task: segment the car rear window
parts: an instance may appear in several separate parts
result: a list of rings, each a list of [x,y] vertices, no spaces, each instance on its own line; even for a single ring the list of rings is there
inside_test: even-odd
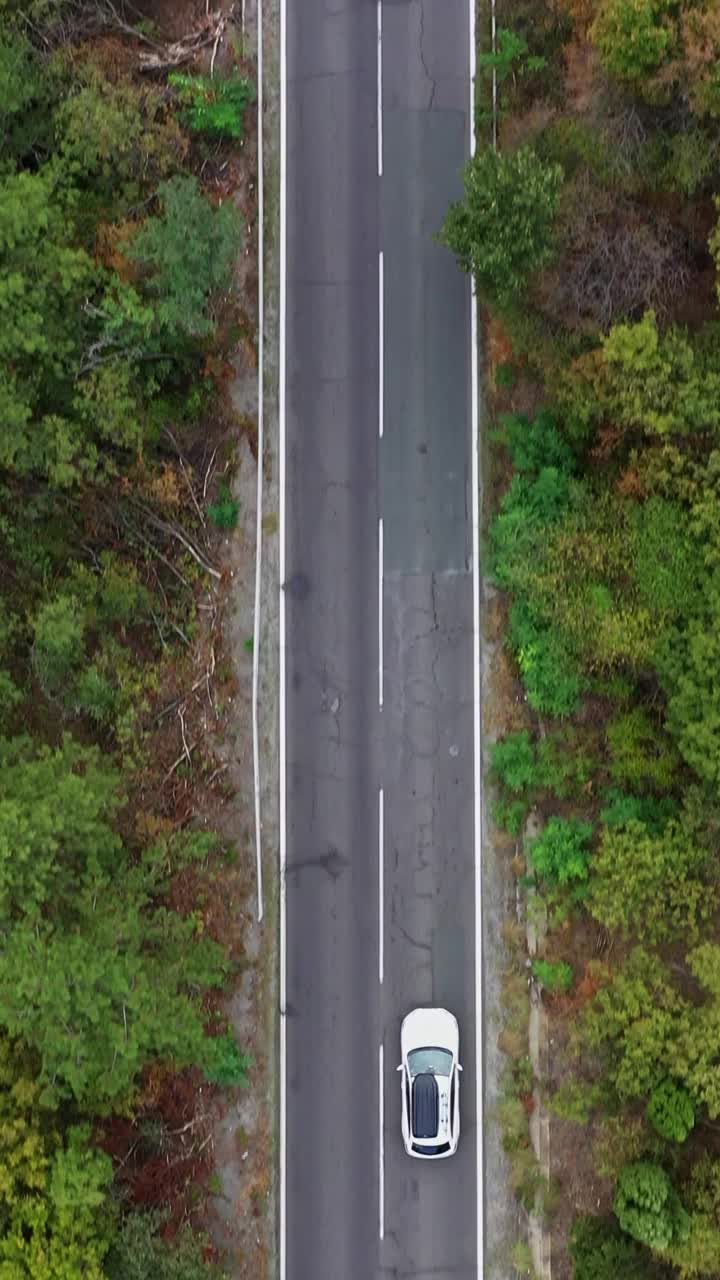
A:
[[[450,1143],[448,1142],[430,1147],[426,1145],[422,1146],[416,1143],[412,1143],[412,1149],[419,1154],[431,1156],[444,1154],[450,1150]]]

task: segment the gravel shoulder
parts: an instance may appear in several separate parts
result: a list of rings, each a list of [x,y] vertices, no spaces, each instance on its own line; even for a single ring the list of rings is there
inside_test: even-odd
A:
[[[248,227],[246,244],[237,264],[237,288],[246,310],[252,307],[256,341],[238,344],[229,391],[239,426],[236,440],[232,492],[240,506],[237,526],[224,542],[224,567],[231,579],[223,616],[224,652],[232,660],[236,688],[220,753],[233,794],[225,806],[221,822],[239,849],[238,879],[242,887],[236,925],[242,936],[244,962],[237,986],[224,1004],[241,1048],[252,1058],[246,1087],[227,1091],[214,1127],[215,1193],[211,1199],[208,1227],[229,1278],[263,1280],[276,1270],[277,1027],[278,705],[278,308],[279,286],[279,0],[263,0],[264,101],[264,439],[262,493],[262,571],[259,670],[259,718],[264,919],[257,921],[252,734],[252,681],[257,501],[258,327],[257,300],[257,224]],[[257,66],[258,0],[234,6],[235,38],[243,18],[243,53]],[[257,141],[248,139],[257,173]]]

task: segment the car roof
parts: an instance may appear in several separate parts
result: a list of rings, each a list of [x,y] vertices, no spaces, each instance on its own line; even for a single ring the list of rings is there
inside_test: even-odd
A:
[[[412,1087],[412,1128],[414,1137],[420,1139],[428,1139],[437,1137],[439,1125],[439,1093],[437,1081],[433,1074],[425,1073],[415,1077]]]

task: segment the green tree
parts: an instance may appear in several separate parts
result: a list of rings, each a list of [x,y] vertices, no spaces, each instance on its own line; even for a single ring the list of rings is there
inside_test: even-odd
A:
[[[677,820],[670,820],[660,834],[653,834],[640,822],[631,819],[623,826],[603,829],[593,864],[593,875],[588,902],[592,914],[609,929],[640,933],[647,942],[656,942],[682,937],[692,941],[697,939],[700,925],[708,920],[718,896],[704,873],[709,856],[694,831],[688,830]]]
[[[466,167],[464,179],[465,199],[450,206],[441,233],[442,240],[456,255],[461,268],[474,276],[479,294],[488,301],[507,306],[523,295],[532,275],[551,260],[553,223],[558,204],[563,175],[559,165],[545,165],[528,146],[513,152],[497,152],[489,148],[480,149]]]
[[[667,723],[685,760],[694,768],[698,776],[716,789],[720,783],[720,689],[716,677],[720,655],[720,633],[714,623],[720,623],[720,590],[714,586],[705,596],[706,611],[700,608],[696,616],[688,618],[683,625],[672,629],[665,638],[658,656],[658,667],[667,695]]]
[[[579,1041],[585,1050],[602,1053],[607,1077],[621,1100],[647,1097],[655,1086],[669,1074],[686,1083],[684,1071],[675,1072],[671,1064],[682,1057],[681,1043],[693,1024],[689,1007],[673,986],[668,971],[659,958],[636,946],[630,953],[622,969],[613,975],[584,1010],[578,1029]]]
[[[83,748],[68,736],[60,748],[37,750],[28,737],[0,743],[0,764],[3,776],[3,792],[0,802],[0,921],[4,929],[22,917],[32,921],[49,920],[60,924],[73,917],[73,899],[82,885],[112,872],[122,858],[122,841],[112,825],[121,802],[118,773],[102,764],[98,750]]]
[[[720,1042],[720,945],[713,942],[703,942],[688,952],[687,961],[691,973],[702,990],[703,998],[700,1003],[687,1003],[684,1016],[679,1022],[677,1032],[667,1048],[668,1073],[685,1086],[697,1102],[704,1105],[712,1119],[720,1115],[720,1074],[717,1067],[717,1047]]]
[[[685,1141],[695,1124],[695,1109],[693,1101],[687,1090],[670,1079],[666,1079],[658,1084],[653,1090],[649,1099],[647,1111],[648,1118],[655,1129],[660,1135],[668,1140],[680,1143]]]
[[[577,358],[555,376],[555,385],[559,409],[563,414],[572,437],[584,439],[595,424],[608,422],[627,431],[637,431],[662,438],[677,434],[716,431],[720,425],[720,372],[716,352],[689,337],[681,328],[671,327],[662,333],[658,328],[655,313],[649,310],[638,323],[615,325],[598,348]]]
[[[720,1269],[720,1171],[720,1160],[706,1152],[693,1165],[689,1180],[683,1190],[690,1216],[688,1233],[685,1239],[671,1247],[669,1255],[683,1277],[716,1275]]]
[[[574,1218],[570,1235],[569,1249],[574,1267],[574,1280],[661,1280],[661,1271],[654,1263],[651,1257],[633,1240],[622,1234],[615,1220],[586,1216]]]
[[[83,305],[98,273],[87,253],[71,244],[71,232],[52,196],[52,184],[41,174],[22,173],[6,177],[0,184],[0,366],[5,374],[0,380],[0,406],[4,427],[0,442],[0,465],[24,475],[35,470],[49,474],[58,485],[75,479],[79,471],[95,464],[94,454],[85,453],[83,436],[72,416],[68,390],[78,365],[83,336]]]
[[[84,612],[76,596],[61,594],[44,601],[34,622],[33,665],[44,692],[50,697],[61,696],[69,692],[85,652],[85,623]]]
[[[615,77],[635,83],[646,81],[671,54],[676,42],[676,32],[672,17],[675,6],[668,0],[603,0],[591,31],[592,36],[599,50],[604,67]]]
[[[45,152],[51,143],[49,111],[54,89],[52,71],[47,65],[43,66],[24,33],[6,29],[0,38],[0,173],[13,171],[30,154],[36,156]]]
[[[689,1224],[688,1216],[679,1199],[666,1172],[659,1166],[647,1161],[639,1161],[625,1167],[620,1174],[614,1204],[614,1210],[621,1228],[640,1243],[658,1251],[666,1251],[673,1242],[681,1241],[687,1236]]]
[[[478,66],[487,71],[495,71],[497,82],[502,83],[510,77],[530,72],[542,70],[546,65],[547,60],[542,56],[530,56],[527,40],[516,32],[505,28],[497,28],[495,51],[480,53],[477,60]]]
[[[161,214],[146,221],[129,246],[128,256],[146,271],[145,289],[155,302],[158,322],[171,336],[181,334],[198,337],[208,334],[212,327],[208,309],[212,295],[229,282],[231,263],[240,250],[241,218],[231,201],[214,208],[202,192],[194,177],[177,176],[159,185],[158,197],[162,210]]]
[[[107,1280],[223,1280],[221,1269],[205,1261],[206,1248],[204,1238],[186,1226],[171,1240],[166,1240],[159,1233],[164,1218],[157,1211],[141,1212],[135,1211],[125,1216],[105,1262],[104,1274]]]
[[[117,776],[99,763],[99,754],[66,741],[62,749],[34,754],[28,742],[2,744],[4,792],[0,810],[0,918],[3,932],[0,947],[0,1023],[13,1035],[22,1035],[39,1054],[41,1079],[49,1102],[69,1094],[87,1108],[104,1109],[129,1092],[140,1068],[156,1056],[214,1067],[217,1055],[203,1033],[203,1015],[195,993],[220,982],[224,971],[219,947],[198,935],[195,918],[183,919],[157,902],[172,865],[165,846],[149,847],[132,859],[112,824],[120,801]],[[188,845],[188,858],[205,856],[204,843]]]
[[[28,1069],[15,1047],[9,1050],[6,1042],[1,1050],[3,1083],[11,1089],[0,1117],[0,1145],[6,1162],[0,1184],[0,1274],[8,1280],[74,1280],[80,1275],[89,1280],[105,1280],[102,1265],[112,1234],[112,1216],[106,1194],[113,1174],[110,1158],[90,1145],[90,1129],[86,1126],[71,1126],[63,1137],[39,1104],[39,1088],[30,1075],[22,1074]]]
[[[182,163],[188,145],[167,107],[166,97],[162,90],[148,83],[140,86],[128,77],[112,81],[105,76],[90,57],[75,64],[71,80],[55,111],[53,120],[56,148],[53,166],[72,203],[78,200],[80,191],[84,192],[84,201],[93,200],[103,213],[110,198],[117,202],[118,214],[130,200],[137,200],[142,184],[162,178]]]

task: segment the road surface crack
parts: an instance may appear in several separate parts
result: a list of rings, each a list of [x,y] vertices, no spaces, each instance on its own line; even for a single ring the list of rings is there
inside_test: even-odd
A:
[[[424,6],[421,0],[420,9],[419,57],[426,78],[429,82],[431,87],[429,101],[426,109],[430,111],[433,107],[437,85],[436,81],[431,75],[426,61],[424,47],[424,23],[425,19]]]
[[[415,948],[424,951],[431,952],[431,943],[422,942],[412,937],[409,933],[397,920],[394,908],[393,907],[392,920],[392,924],[409,944]]]

